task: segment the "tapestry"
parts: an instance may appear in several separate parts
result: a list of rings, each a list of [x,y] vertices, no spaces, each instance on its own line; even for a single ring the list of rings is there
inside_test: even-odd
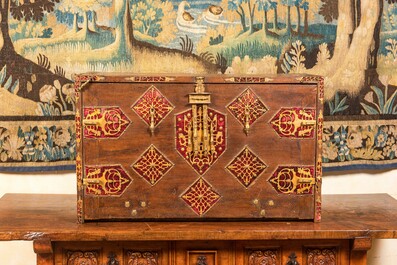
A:
[[[75,98],[72,74],[89,72],[169,73],[260,75],[301,73],[325,76],[325,90],[323,154],[324,170],[338,170],[372,168],[386,169],[396,167],[397,103],[397,0],[173,0],[1,0],[0,5],[0,171],[28,171],[73,170],[76,144],[74,126]]]

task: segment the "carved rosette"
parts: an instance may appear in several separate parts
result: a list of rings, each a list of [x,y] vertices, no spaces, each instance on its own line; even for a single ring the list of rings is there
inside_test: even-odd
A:
[[[219,193],[215,191],[211,185],[202,178],[200,178],[193,184],[180,196],[191,209],[197,214],[201,216],[203,215],[218,202],[221,197]]]
[[[255,250],[250,253],[248,259],[248,265],[278,265],[277,256],[277,251],[275,250]]]
[[[159,256],[158,252],[140,251],[128,251],[127,254],[127,264],[130,265],[158,265],[159,261],[158,260]]]
[[[154,145],[151,145],[139,158],[136,162],[132,164],[132,167],[136,173],[147,181],[153,186],[175,165],[169,161]]]
[[[67,256],[67,261],[66,265],[99,265],[98,259],[99,255],[97,251],[69,251],[66,256]]]
[[[272,175],[270,179],[268,180],[276,191],[280,193],[287,194],[313,194],[314,185],[315,185],[314,166],[279,166]]]
[[[243,92],[226,107],[230,112],[244,127],[244,131],[247,133],[250,128],[262,115],[266,113],[268,109],[258,96],[249,88],[248,88]]]
[[[198,113],[197,119],[195,123],[197,126],[197,131],[194,133],[193,125],[194,121],[191,108],[190,109],[175,116],[176,122],[176,150],[192,167],[195,171],[201,175],[205,173],[216,161],[224,152],[226,149],[226,116],[219,112],[210,108],[206,109],[208,113],[206,122],[207,128],[203,128],[202,124],[204,124],[202,120],[203,116],[202,114],[203,110],[202,107],[198,107],[197,113]],[[198,147],[194,147],[195,143],[193,138],[202,139],[202,140]]]
[[[108,165],[104,166],[85,166],[85,177],[83,180],[83,184],[85,187],[85,195],[108,196],[117,196],[122,195],[132,181],[130,177],[127,172],[123,169],[121,165]]]
[[[164,120],[169,113],[175,108],[168,99],[163,95],[161,93],[155,86],[151,86],[132,106],[132,108],[135,112],[150,128],[152,131],[163,120]]]
[[[270,122],[273,128],[278,134],[281,137],[297,138],[301,138],[305,139],[314,137],[316,126],[316,110],[308,108],[281,108],[277,113],[271,120]]]
[[[335,248],[327,249],[307,249],[307,264],[310,265],[324,265],[322,264],[331,265],[336,265],[337,263],[336,258],[337,254],[337,250]]]
[[[244,187],[248,188],[264,171],[267,167],[265,163],[255,154],[246,146],[245,146],[243,150],[225,167]]]
[[[83,133],[85,138],[101,139],[112,138],[119,138],[122,134],[131,123],[127,116],[123,112],[119,107],[88,107],[83,109],[83,122],[84,128]]]

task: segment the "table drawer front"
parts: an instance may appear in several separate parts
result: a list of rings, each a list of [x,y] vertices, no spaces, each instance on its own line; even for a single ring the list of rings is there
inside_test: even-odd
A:
[[[349,265],[349,240],[302,240],[298,241],[201,241],[157,242],[78,242],[55,243],[55,265],[73,265],[80,264],[91,265],[95,264],[118,265],[183,265],[264,265],[289,265],[293,264],[310,265]]]

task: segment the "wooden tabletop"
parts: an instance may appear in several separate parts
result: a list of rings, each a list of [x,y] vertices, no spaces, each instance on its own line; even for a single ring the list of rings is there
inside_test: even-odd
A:
[[[25,240],[48,239],[55,241],[102,241],[163,240],[243,240],[292,239],[347,239],[359,237],[386,238],[397,238],[397,200],[386,194],[360,195],[323,195],[323,218],[321,223],[305,222],[270,222],[264,221],[234,222],[97,222],[78,224],[76,217],[76,195],[7,194],[6,194],[0,200],[0,241],[11,240]]]

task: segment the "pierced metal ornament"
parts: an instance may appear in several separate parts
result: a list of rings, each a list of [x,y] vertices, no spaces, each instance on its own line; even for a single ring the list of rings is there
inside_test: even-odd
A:
[[[176,132],[176,151],[192,166],[195,171],[201,175],[205,173],[225,151],[226,147],[226,115],[208,107],[211,101],[210,93],[205,92],[204,81],[203,77],[197,77],[195,91],[194,93],[189,94],[189,102],[191,108],[175,116]]]

